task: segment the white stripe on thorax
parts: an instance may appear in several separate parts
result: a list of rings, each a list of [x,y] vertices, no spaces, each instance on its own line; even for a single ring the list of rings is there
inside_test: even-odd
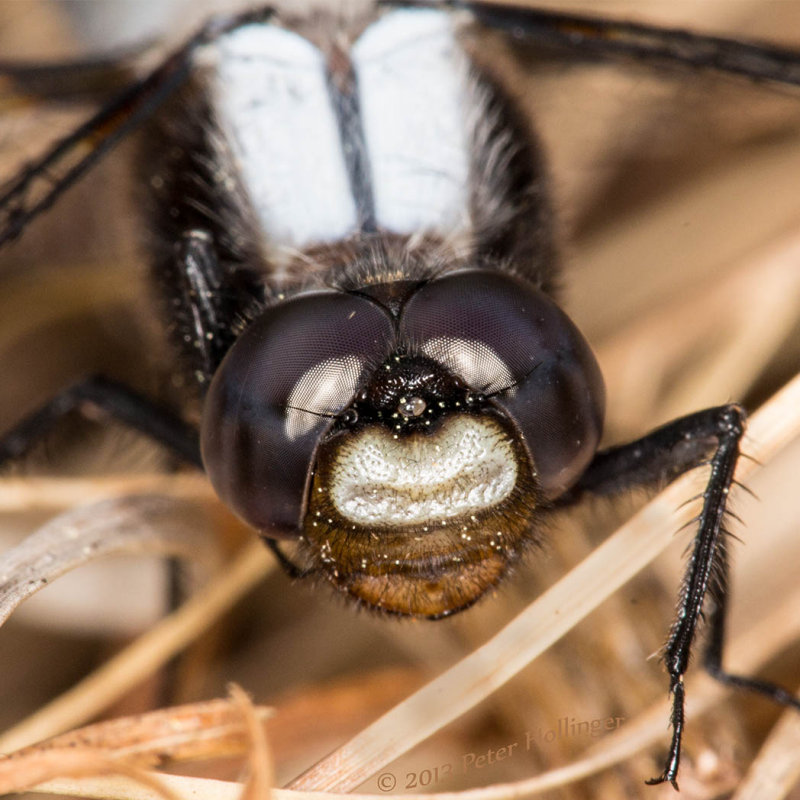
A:
[[[391,12],[369,27],[354,45],[352,55],[360,90],[362,117],[373,178],[373,194],[378,222],[385,228],[399,233],[432,230],[444,233],[462,230],[469,226],[468,193],[469,152],[466,139],[464,104],[467,61],[455,37],[450,15],[442,11],[415,9]]]
[[[298,247],[339,240],[357,231],[358,217],[328,86],[324,56],[315,46],[297,34],[272,25],[248,25],[220,39],[213,94],[218,123],[229,140],[243,186],[271,244]],[[469,151],[465,127],[464,100],[468,69],[466,57],[456,39],[448,13],[418,9],[389,12],[366,30],[352,48],[377,224],[395,233],[436,232],[445,234],[469,228],[468,183]]]
[[[234,31],[220,40],[214,99],[219,123],[229,139],[242,181],[269,240],[273,243],[299,247],[316,242],[338,240],[356,228],[356,211],[343,158],[336,120],[331,105],[322,53],[303,37],[275,26],[253,24]]]

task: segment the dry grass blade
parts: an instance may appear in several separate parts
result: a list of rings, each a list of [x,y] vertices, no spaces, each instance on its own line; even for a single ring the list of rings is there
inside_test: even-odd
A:
[[[50,521],[16,547],[0,556],[0,624],[5,621],[15,608],[27,598],[65,572],[102,557],[111,555],[148,553],[212,563],[214,551],[207,521],[196,507],[157,496],[125,496],[70,510]]]
[[[492,785],[468,791],[415,795],[391,795],[398,800],[416,798],[420,800],[492,800],[527,797],[585,778],[632,756],[663,736],[664,720],[668,712],[668,703],[664,700],[641,714],[639,718],[573,763],[515,783]],[[740,637],[731,643],[729,661],[744,671],[752,672],[800,633],[800,618],[795,612],[799,598],[792,596],[755,631]],[[96,798],[122,798],[126,800],[148,800],[156,795],[124,779],[109,779],[54,780],[38,787],[34,790]],[[771,766],[753,767],[753,776],[763,768],[771,777],[775,770],[782,770],[783,785],[790,785],[798,768],[796,756],[800,718],[790,710],[776,729],[769,741],[779,741],[774,752],[768,744],[758,763],[765,761]],[[245,787],[239,784],[203,779],[163,776],[177,793],[203,800],[225,800],[239,796]],[[704,674],[690,681],[687,690],[690,700],[687,711],[690,719],[703,713],[719,701],[728,690]],[[342,794],[273,790],[274,800],[341,800]],[[766,791],[763,782],[757,785],[764,791],[748,796],[777,798],[785,795]],[[383,795],[358,795],[366,800],[379,800]]]
[[[78,779],[59,779],[47,782],[35,787],[32,791],[73,797],[96,798],[100,800],[160,800],[164,796],[157,791],[129,778],[116,776]],[[241,800],[244,785],[236,782],[171,775],[157,775],[160,784],[169,788],[178,798],[195,798],[195,800]],[[277,790],[273,794],[275,800],[302,800],[304,794]]]
[[[81,751],[69,754],[61,760],[61,766],[64,776],[63,783],[72,786],[81,786],[85,776],[108,775],[121,776],[111,781],[123,781],[131,795],[141,792],[141,796],[156,800],[182,800],[183,796],[172,788],[163,776],[105,758],[100,754],[90,751]],[[99,781],[103,778],[93,778]],[[110,795],[98,795],[102,797]]]
[[[89,772],[94,759],[105,770],[111,762],[119,762],[127,768],[151,766],[165,759],[174,761],[219,757],[247,752],[255,730],[260,730],[260,723],[269,713],[269,709],[248,707],[245,713],[240,698],[232,700],[218,700],[187,705],[99,723],[17,751],[0,760],[0,794],[22,791],[44,781],[69,774],[79,761]]]
[[[195,638],[265,576],[275,563],[260,541],[252,541],[200,594],[192,599],[69,691],[0,736],[0,751],[8,752],[76,726],[91,718],[132,687],[161,667]]]
[[[666,489],[556,585],[527,608],[491,640],[375,722],[349,742],[290,783],[292,789],[353,790],[367,778],[491,694],[571,628],[669,545],[677,528],[693,519],[695,507],[684,506],[678,514],[673,513],[685,498],[693,476],[686,476]],[[761,462],[767,460],[800,433],[800,376],[785,387],[752,418],[746,450]],[[758,466],[754,460],[743,459],[736,474],[743,481]]]
[[[467,791],[412,795],[391,795],[396,800],[493,800],[528,797],[580,780],[629,758],[663,736],[663,729],[668,707],[666,700],[648,709],[624,729],[614,734],[580,759],[568,765],[516,783],[497,784]],[[794,612],[799,598],[793,596],[756,630],[731,642],[730,661],[749,673],[800,633],[800,617]],[[768,766],[753,768],[753,775],[759,774],[759,793],[744,796],[775,799],[786,795],[773,791],[774,781],[767,792],[761,768],[771,777],[779,770],[783,786],[790,786],[798,768],[796,756],[800,717],[790,710],[776,729],[769,741],[777,741],[773,751],[769,743],[758,762],[768,762]],[[123,800],[152,800],[156,795],[129,781],[118,778],[87,778],[79,780],[57,780],[35,787],[35,791],[58,793],[94,798],[119,798]],[[240,784],[170,775],[162,777],[176,793],[202,800],[226,800],[240,797],[244,787]],[[690,702],[687,710],[690,719],[700,715],[719,701],[727,690],[704,674],[690,681],[687,689]],[[342,800],[343,795],[337,793],[273,790],[273,800]],[[384,795],[358,794],[364,800],[380,800]],[[773,635],[770,641],[764,642],[764,634]]]
[[[234,685],[230,689],[231,695],[243,718],[250,738],[251,744],[249,751],[249,760],[250,774],[242,796],[242,800],[269,800],[275,784],[275,776],[274,763],[262,722],[257,714],[252,702],[245,692],[239,687]]]
[[[108,498],[138,494],[157,494],[163,497],[191,500],[211,500],[214,496],[205,474],[198,473],[179,474],[136,474],[116,476],[96,476],[81,478],[64,476],[50,477],[28,476],[24,478],[4,478],[0,480],[0,513],[73,507],[77,503],[85,504]]]

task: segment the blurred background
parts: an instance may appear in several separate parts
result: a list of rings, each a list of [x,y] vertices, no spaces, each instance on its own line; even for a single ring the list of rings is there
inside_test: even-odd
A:
[[[704,74],[523,52],[488,34],[475,45],[536,122],[549,162],[564,257],[562,303],[597,351],[608,387],[607,444],[630,439],[675,416],[736,399],[752,411],[800,370],[800,265],[800,92]],[[106,709],[109,717],[161,705],[221,696],[232,680],[279,713],[269,726],[280,783],[287,781],[486,640],[581,559],[644,501],[644,494],[585,505],[548,521],[548,543],[478,608],[443,622],[398,621],[355,612],[322,586],[294,585],[276,569],[183,656]],[[159,392],[168,360],[158,341],[128,170],[139,151],[128,141],[0,256],[0,430],[81,375],[101,371],[149,392]],[[390,769],[400,776],[535,736],[536,747],[480,770],[461,772],[425,790],[452,790],[523,778],[569,763],[602,737],[546,737],[565,718],[581,721],[620,719],[622,727],[667,693],[667,679],[656,655],[669,629],[689,534],[683,533],[666,554],[491,698],[410,752]],[[0,631],[0,728],[9,728],[80,679],[155,622],[167,609],[166,569],[157,559],[121,559],[76,570],[26,603]],[[2,60],[47,60],[123,51],[150,40],[158,52],[182,39],[218,2],[0,2]],[[731,635],[758,634],[778,603],[800,596],[800,501],[796,490],[800,445],[797,441],[747,484],[758,498],[737,492],[733,582]],[[749,696],[730,696],[688,727],[681,778],[683,797],[724,797],[733,792],[780,710]],[[612,2],[549,2],[543,6],[617,16],[727,36],[746,36],[800,48],[800,1]],[[143,475],[176,468],[166,457],[129,432],[77,419],[57,432],[9,477]],[[91,112],[95,97],[30,104],[0,89],[0,166],[4,178]],[[668,730],[665,717],[663,746],[547,795],[547,798],[672,797],[671,787],[646,788],[642,780],[659,773]],[[8,548],[60,511],[47,501],[42,508],[3,507],[0,496],[0,546]],[[795,632],[768,660],[762,674],[796,689],[800,644]],[[250,535],[214,509],[222,559]],[[216,777],[235,778],[241,765],[234,760],[212,766]],[[373,778],[361,790],[377,792]]]

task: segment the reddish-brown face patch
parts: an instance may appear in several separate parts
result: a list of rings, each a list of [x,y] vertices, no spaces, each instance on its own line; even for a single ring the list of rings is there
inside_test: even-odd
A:
[[[532,539],[535,488],[532,468],[526,452],[507,425],[494,416],[462,415],[449,416],[435,433],[397,437],[383,427],[371,426],[353,435],[333,438],[320,449],[304,526],[304,550],[313,570],[368,607],[396,614],[432,618],[445,616],[470,606],[500,581]]]

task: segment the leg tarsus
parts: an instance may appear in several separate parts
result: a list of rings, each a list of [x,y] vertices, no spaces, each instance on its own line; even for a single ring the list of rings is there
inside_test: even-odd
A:
[[[685,689],[682,677],[680,677],[671,684],[671,694],[673,698],[673,707],[671,717],[671,724],[673,731],[669,752],[665,768],[661,775],[646,781],[646,785],[657,785],[662,783],[669,782],[675,790],[679,791],[677,779],[680,761],[682,735],[685,722]]]
[[[677,779],[680,761],[682,735],[685,722],[685,688],[682,676],[672,682],[671,689],[671,694],[673,698],[673,707],[671,717],[672,737],[669,752],[664,770],[660,776],[647,780],[646,785],[657,785],[662,783],[669,782],[675,790],[679,791]]]

